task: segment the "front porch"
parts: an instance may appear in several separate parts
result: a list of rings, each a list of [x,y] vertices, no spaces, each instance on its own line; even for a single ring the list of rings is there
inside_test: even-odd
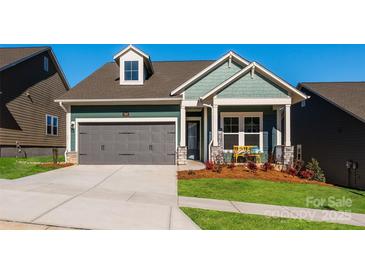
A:
[[[291,104],[252,105],[252,104],[232,105],[216,103],[191,106],[186,106],[183,101],[180,111],[180,141],[178,149],[178,164],[186,164],[186,160],[197,160],[203,162],[209,161],[230,163],[234,161],[233,152],[234,146],[251,146],[256,152],[262,154],[258,162],[265,162],[269,160],[274,160],[274,151],[277,146],[286,147],[290,155],[286,157],[288,165],[293,159],[290,135],[291,137],[290,112]]]

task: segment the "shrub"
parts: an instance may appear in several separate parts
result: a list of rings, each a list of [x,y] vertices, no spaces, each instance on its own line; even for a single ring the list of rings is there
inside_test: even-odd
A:
[[[214,162],[210,161],[207,161],[206,160],[205,165],[206,170],[213,170],[213,169],[215,165],[214,166]]]
[[[300,174],[299,172],[300,177],[304,179],[311,180],[313,179],[314,175],[313,171],[306,169],[301,171],[300,170]]]
[[[222,171],[222,165],[220,164],[216,164],[215,166],[214,164],[213,171],[214,172],[221,173]]]
[[[236,167],[234,162],[232,162],[228,164],[227,167],[228,169],[232,169],[232,170]]]
[[[247,164],[247,168],[252,172],[256,172],[258,168],[257,169],[257,164],[251,161],[250,160]]]
[[[290,175],[292,176],[296,176],[297,174],[297,170],[295,168],[291,167],[289,167],[286,172]]]
[[[267,172],[268,171],[272,170],[274,168],[273,164],[272,164],[269,162],[265,162],[262,166],[262,170]]]
[[[322,169],[320,168],[319,163],[316,159],[312,158],[310,162],[307,163],[306,168],[308,170],[312,172],[313,174],[313,180],[319,181],[321,182],[325,182],[326,180],[325,175]]]

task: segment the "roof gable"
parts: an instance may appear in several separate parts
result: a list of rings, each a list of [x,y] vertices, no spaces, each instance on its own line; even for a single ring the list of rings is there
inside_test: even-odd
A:
[[[186,101],[187,100],[197,100],[201,97],[205,95],[208,91],[214,88],[218,85],[225,81],[238,72],[242,69],[242,66],[233,61],[231,62],[227,61],[217,67],[208,74],[188,87],[184,91]]]
[[[213,96],[219,93],[243,77],[250,72],[252,76],[255,74],[259,73],[260,77],[270,81],[270,84],[273,85],[273,83],[276,87],[286,91],[288,96],[292,98],[292,104],[299,102],[308,98],[305,94],[301,92],[283,80],[260,65],[255,62],[252,62],[247,66],[225,81],[208,92],[200,98],[203,100],[211,96]],[[265,98],[270,98],[269,96]]]
[[[153,68],[151,60],[149,55],[148,55],[139,49],[132,45],[129,45],[129,46],[125,48],[115,55],[113,58],[118,65],[119,66],[120,66],[120,62],[119,62],[121,57],[131,51],[142,57],[144,61],[145,67],[150,74],[154,73],[153,72]]]
[[[56,69],[60,76],[67,90],[71,89],[63,71],[51,47],[16,47],[12,48],[0,48],[0,72],[14,66],[31,58],[40,54],[48,51],[50,57],[56,68]]]
[[[298,86],[299,89],[304,89],[322,98],[333,105],[344,111],[363,122],[365,122],[365,82],[318,82],[316,83],[300,83]]]
[[[189,79],[173,90],[170,94],[173,95],[183,92],[187,87],[198,81],[220,66],[224,63],[229,62],[229,63],[234,62],[242,66],[243,67],[249,64],[249,61],[248,61],[232,51],[230,51],[219,59]]]
[[[234,82],[229,85],[219,93],[217,94],[217,98],[288,98],[288,91],[280,87],[268,79],[267,79],[258,73],[254,73],[254,75],[247,73],[241,78]]]

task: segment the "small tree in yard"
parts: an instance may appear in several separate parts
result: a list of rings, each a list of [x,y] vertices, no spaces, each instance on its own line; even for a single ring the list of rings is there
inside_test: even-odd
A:
[[[326,180],[323,170],[320,168],[319,163],[316,159],[312,158],[310,162],[307,163],[306,168],[308,170],[312,172],[313,174],[313,180],[319,181],[321,182],[325,182]]]

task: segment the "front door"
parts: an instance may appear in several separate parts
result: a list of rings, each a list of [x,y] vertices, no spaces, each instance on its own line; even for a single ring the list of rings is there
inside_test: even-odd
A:
[[[187,130],[187,159],[192,160],[200,160],[200,122],[198,121],[188,121],[186,126]]]

